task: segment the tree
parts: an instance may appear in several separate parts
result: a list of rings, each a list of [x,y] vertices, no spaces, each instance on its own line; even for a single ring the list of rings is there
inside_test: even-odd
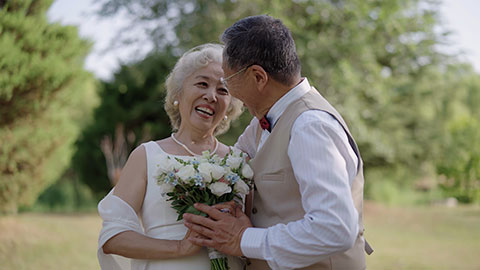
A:
[[[450,85],[451,95],[445,97],[441,104],[447,108],[443,112],[449,116],[442,115],[442,117],[447,119],[443,129],[442,143],[438,151],[438,155],[436,159],[437,171],[441,176],[439,184],[448,196],[455,197],[461,202],[469,203],[474,202],[480,202],[480,110],[477,104],[480,102],[480,76],[474,73],[470,65],[457,65],[450,68],[449,74],[451,83]],[[451,99],[452,94],[455,96],[454,102],[444,102],[448,99]]]
[[[90,106],[87,102],[91,100],[93,85],[91,76],[83,71],[83,61],[89,49],[89,43],[78,38],[77,28],[48,23],[46,12],[52,1],[44,0],[7,0],[0,3],[0,142],[0,212],[16,212],[19,206],[33,203],[41,191],[59,177],[68,165],[73,152],[72,145],[80,129],[81,120]]]
[[[85,127],[76,143],[76,152],[73,158],[73,166],[83,182],[87,184],[98,197],[103,196],[111,188],[118,178],[118,169],[122,168],[128,154],[141,143],[153,138],[162,138],[167,136],[171,133],[169,119],[163,108],[163,101],[165,96],[164,83],[167,75],[175,63],[175,56],[168,50],[164,53],[151,55],[139,62],[124,66],[114,75],[114,79],[110,82],[101,82],[100,87],[100,104],[94,111],[93,120]]]
[[[440,22],[438,11],[439,1],[433,0],[348,0],[313,0],[291,1],[270,0],[230,1],[189,0],[175,1],[164,0],[150,1],[135,1],[103,0],[99,15],[108,16],[126,12],[136,27],[144,30],[149,39],[136,42],[151,42],[156,51],[163,51],[166,46],[173,46],[177,56],[190,47],[206,42],[216,42],[224,29],[240,18],[257,14],[268,14],[281,19],[292,31],[302,64],[302,74],[307,76],[312,84],[337,108],[347,121],[362,153],[368,172],[381,171],[378,178],[368,180],[367,184],[385,180],[386,176],[398,171],[400,176],[393,179],[397,185],[410,186],[418,179],[425,177],[435,177],[435,169],[441,151],[447,151],[442,146],[448,133],[453,131],[447,127],[457,118],[459,112],[451,108],[464,105],[467,101],[451,91],[467,82],[455,79],[456,72],[462,69],[455,56],[446,55],[438,51],[437,46],[446,42],[445,33],[437,33],[436,28]],[[229,143],[233,142],[250,118],[246,113],[238,125],[222,138]],[[135,47],[135,40],[129,39],[127,35],[119,38]],[[479,76],[463,69],[464,75]]]
[[[363,1],[359,0],[341,1],[337,0],[323,1],[223,1],[126,1],[111,0],[104,1],[100,14],[105,16],[114,15],[122,11],[126,12],[132,19],[133,24],[142,26],[156,49],[161,50],[167,44],[172,44],[181,51],[204,42],[216,42],[224,29],[240,18],[261,13],[266,13],[281,19],[292,31],[302,63],[303,74],[308,76],[314,85],[336,106],[349,122],[355,122],[352,127],[368,166],[389,166],[395,164],[415,164],[429,155],[428,147],[406,146],[398,143],[413,140],[420,140],[414,131],[430,120],[418,117],[417,112],[404,108],[436,96],[430,89],[419,90],[416,85],[429,76],[428,70],[439,68],[447,57],[437,52],[434,46],[440,42],[440,37],[434,30],[438,17],[435,7],[435,1],[415,0]],[[402,118],[401,114],[409,115]]]

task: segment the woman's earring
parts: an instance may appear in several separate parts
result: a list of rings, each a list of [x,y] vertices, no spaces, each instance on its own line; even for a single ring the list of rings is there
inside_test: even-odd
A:
[[[226,114],[224,117],[225,122],[228,118],[228,116]]]
[[[173,103],[173,104],[175,107],[178,106],[179,103],[176,99]]]

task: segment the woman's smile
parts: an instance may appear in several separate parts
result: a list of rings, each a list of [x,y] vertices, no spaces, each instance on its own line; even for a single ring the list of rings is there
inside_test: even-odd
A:
[[[195,111],[202,117],[206,118],[207,119],[213,116],[214,116],[215,112],[214,108],[208,105],[200,105],[195,107]]]

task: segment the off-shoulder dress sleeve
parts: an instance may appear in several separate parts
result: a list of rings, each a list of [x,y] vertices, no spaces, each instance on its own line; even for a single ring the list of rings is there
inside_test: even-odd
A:
[[[102,270],[146,270],[147,260],[135,260],[112,254],[105,254],[102,247],[109,239],[122,232],[127,231],[134,231],[141,234],[145,234],[139,218],[131,206],[119,197],[113,194],[113,188],[108,195],[98,203],[98,211],[103,221],[102,228],[99,235],[97,255],[100,266]]]

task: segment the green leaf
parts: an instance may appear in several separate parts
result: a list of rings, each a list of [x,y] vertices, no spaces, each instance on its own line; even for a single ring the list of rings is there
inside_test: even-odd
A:
[[[186,210],[185,213],[189,213],[198,215],[202,216],[207,217],[207,214],[198,210],[193,206],[189,206]]]

